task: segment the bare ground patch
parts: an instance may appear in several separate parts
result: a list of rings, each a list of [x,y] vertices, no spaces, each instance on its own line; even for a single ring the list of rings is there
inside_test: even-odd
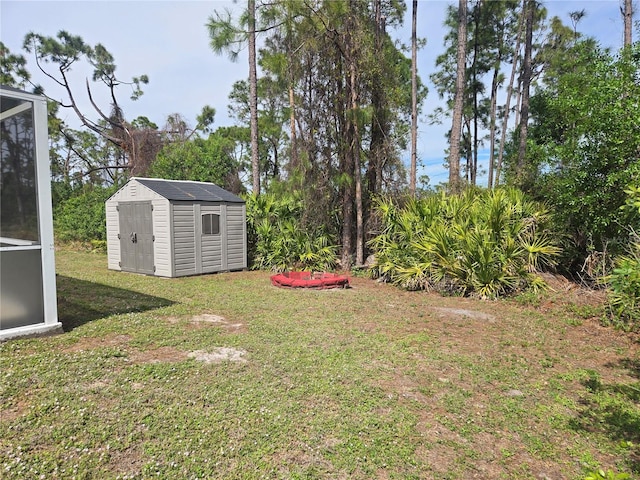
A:
[[[209,351],[199,350],[191,352],[187,352],[168,346],[163,346],[144,350],[137,350],[127,349],[126,356],[129,363],[139,364],[150,363],[168,363],[179,362],[191,358],[206,363],[219,363],[227,361],[241,363],[246,363],[246,350],[224,347],[218,347]],[[68,353],[81,352],[107,347],[127,347],[131,337],[125,335],[115,335],[101,338],[95,337],[84,338],[64,351]],[[223,317],[205,314],[194,316],[192,320],[195,323],[204,323],[222,325],[232,329],[242,328],[242,324],[233,324],[226,321]],[[92,390],[106,385],[105,380],[100,380],[89,386]]]
[[[480,311],[457,308],[439,307],[434,307],[434,309],[440,316],[446,316],[465,317],[480,320],[486,320],[490,322],[495,322],[495,316]]]
[[[132,338],[128,335],[120,334],[117,335],[113,334],[111,335],[107,335],[103,337],[83,337],[78,340],[78,342],[62,350],[66,353],[73,353],[93,350],[98,348],[126,346]]]
[[[194,358],[195,360],[210,364],[211,363],[219,363],[227,361],[231,362],[244,363],[248,362],[245,357],[247,352],[242,349],[238,349],[227,347],[218,347],[209,351],[199,350],[187,353],[188,358]]]
[[[170,363],[184,361],[187,357],[187,353],[172,347],[159,347],[141,351],[135,351],[130,353],[129,358],[131,362],[140,364],[145,363]]]
[[[191,317],[187,320],[189,323],[197,327],[202,328],[209,326],[216,326],[221,327],[231,333],[237,333],[246,331],[246,326],[244,323],[231,321],[219,315],[215,314],[203,313],[205,314],[198,314]],[[169,317],[168,320],[171,323],[177,323],[183,320],[176,317]]]
[[[85,352],[106,347],[115,348],[122,348],[128,362],[138,364],[146,363],[177,362],[185,360],[188,357],[186,352],[170,347],[165,346],[143,350],[132,349],[130,345],[131,336],[121,334],[119,335],[110,335],[103,337],[87,337],[81,338],[78,342],[63,350],[66,353],[72,353]],[[99,380],[92,385],[91,388],[100,388],[106,380]]]
[[[19,399],[15,404],[10,407],[4,407],[0,408],[0,421],[7,422],[11,422],[26,413],[30,405],[28,401],[24,399]]]
[[[118,451],[114,450],[109,451],[110,456],[109,463],[111,471],[117,474],[117,478],[128,478],[129,476],[132,478],[136,478],[140,473],[144,464],[144,460],[145,456],[141,447],[133,445],[125,450]]]
[[[586,288],[569,280],[564,276],[556,274],[543,272],[539,274],[543,279],[549,288],[550,297],[555,299],[559,303],[585,304],[589,304],[593,305],[602,303],[606,299],[606,294],[605,290],[601,290]]]

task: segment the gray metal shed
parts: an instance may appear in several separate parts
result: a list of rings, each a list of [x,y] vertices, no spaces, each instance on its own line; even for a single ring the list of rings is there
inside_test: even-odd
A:
[[[106,213],[108,264],[109,269],[167,277],[176,277],[242,269],[247,268],[246,225],[246,209],[244,200],[212,183],[188,181],[179,181],[133,177],[120,189],[106,201]]]

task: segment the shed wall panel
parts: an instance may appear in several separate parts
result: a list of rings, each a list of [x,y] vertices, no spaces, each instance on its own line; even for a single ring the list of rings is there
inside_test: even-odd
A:
[[[246,230],[245,209],[245,205],[228,205],[226,209],[226,223],[227,247],[226,251],[227,261],[227,268],[231,270],[247,268],[246,255]]]
[[[221,241],[220,234],[216,235],[202,236],[202,267],[203,273],[207,273],[220,271],[222,268]]]
[[[194,208],[193,204],[172,203],[172,209],[173,231],[173,253],[174,271],[176,276],[191,275],[196,274],[196,249],[195,240],[196,232],[194,218]]]
[[[157,199],[152,201],[153,209],[153,224],[154,246],[155,276],[171,277],[172,273],[171,244],[170,204],[168,200],[164,199]]]
[[[219,225],[219,234],[204,235],[200,230],[201,254],[201,260],[202,273],[209,273],[218,272],[224,269],[222,249],[222,237],[224,229],[224,218],[222,214],[223,207],[221,205],[206,203],[200,205],[200,215],[212,214],[220,216]],[[196,220],[201,223],[201,217]]]
[[[114,270],[122,270],[119,264],[121,255],[120,248],[120,242],[118,238],[119,230],[119,220],[116,201],[110,201],[105,204],[106,218],[106,229],[107,251],[108,268]]]
[[[112,201],[141,201],[162,200],[166,200],[162,196],[145,187],[135,180],[130,180],[109,199]]]

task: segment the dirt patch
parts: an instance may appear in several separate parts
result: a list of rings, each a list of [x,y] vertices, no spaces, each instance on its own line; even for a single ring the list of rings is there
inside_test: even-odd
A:
[[[129,356],[130,361],[137,364],[146,363],[170,363],[182,361],[187,358],[187,353],[172,347],[159,347],[159,348],[142,351],[138,351],[132,352]]]
[[[248,353],[244,350],[227,347],[219,347],[210,352],[199,350],[187,353],[187,356],[208,364],[213,363],[219,363],[227,361],[232,362],[245,363],[248,361],[243,357]]]
[[[301,442],[294,442],[286,452],[279,452],[273,457],[280,464],[284,466],[279,469],[278,478],[291,478],[293,471],[290,466],[302,466],[314,471],[326,472],[330,478],[334,478],[340,480],[350,478],[341,472],[336,471],[334,465],[322,455],[322,450],[331,452],[337,444],[330,443],[329,445],[321,444],[320,448],[314,448]]]
[[[109,455],[110,459],[109,463],[111,467],[110,469],[112,472],[117,474],[117,478],[136,478],[140,473],[144,464],[144,460],[145,456],[140,446],[134,446],[122,451],[114,450],[109,450]]]
[[[228,320],[221,316],[212,314],[203,314],[192,317],[191,322],[195,323],[206,324],[220,325],[231,330],[235,330],[240,329],[244,327],[243,323],[236,322],[232,322]]]
[[[381,380],[376,384],[388,392],[391,397],[396,396],[407,399],[427,405],[430,405],[430,398],[421,392],[419,384],[406,376],[397,375],[389,379]]]
[[[92,350],[100,348],[111,347],[126,346],[129,342],[131,338],[130,336],[121,334],[122,335],[108,335],[104,337],[84,337],[79,339],[78,342],[63,350],[64,353],[74,353]]]
[[[107,347],[120,347],[125,349],[123,357],[127,359],[127,362],[135,364],[150,363],[160,363],[165,362],[169,363],[182,361],[187,358],[186,352],[170,347],[164,347],[152,348],[142,351],[127,348],[130,341],[131,337],[127,335],[113,335],[102,337],[91,337],[81,338],[78,342],[63,350],[66,353],[73,353],[84,352]],[[91,388],[96,388],[100,386],[100,382],[96,382],[98,383]]]
[[[109,379],[100,379],[88,384],[86,388],[90,391],[99,392],[110,386],[111,382]]]
[[[569,304],[583,306],[587,305],[594,306],[601,305],[606,299],[606,291],[587,288],[568,280],[565,276],[543,272],[539,274],[543,279],[549,288],[547,293],[548,299],[545,303],[546,308],[552,305]]]
[[[191,318],[191,321],[197,323],[202,323],[223,324],[229,324],[222,316],[211,314],[202,314],[200,315],[196,315]]]
[[[479,320],[485,320],[491,322],[495,322],[495,317],[492,315],[477,311],[457,308],[436,307],[433,309],[442,316],[449,316],[466,317]]]
[[[225,328],[230,332],[236,333],[246,330],[245,324],[241,322],[233,322],[228,320],[222,316],[214,314],[199,314],[191,317],[188,321],[195,326],[201,327],[208,326],[217,326]],[[181,321],[181,319],[175,317],[171,317],[167,320],[171,323],[177,323]]]
[[[0,408],[0,421],[7,422],[11,422],[26,413],[29,406],[29,403],[25,400],[19,400],[16,404],[11,407],[7,408]]]

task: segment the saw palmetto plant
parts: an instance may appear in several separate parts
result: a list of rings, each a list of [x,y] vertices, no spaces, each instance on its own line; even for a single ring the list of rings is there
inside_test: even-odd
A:
[[[376,262],[372,271],[374,275],[404,288],[434,290],[447,294],[472,295],[484,298],[496,298],[529,288],[541,288],[544,284],[537,274],[544,268],[552,266],[559,251],[545,227],[548,214],[543,206],[527,200],[522,192],[514,189],[498,189],[489,191],[469,190],[457,196],[435,195],[422,200],[412,200],[403,208],[388,200],[379,200],[377,207],[383,221],[383,231],[368,244],[375,252]]]

